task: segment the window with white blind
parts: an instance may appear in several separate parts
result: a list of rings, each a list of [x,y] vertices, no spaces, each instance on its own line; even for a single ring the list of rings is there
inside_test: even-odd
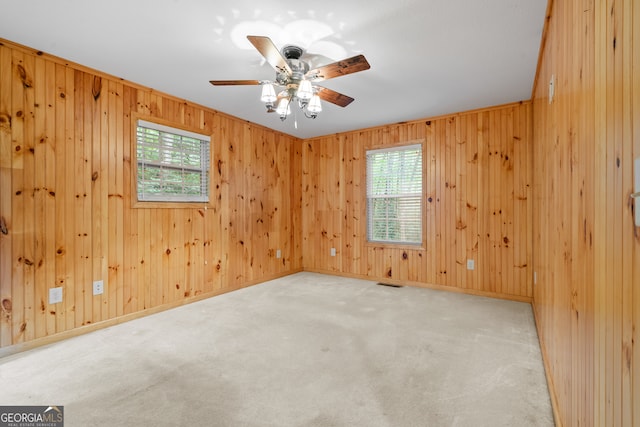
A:
[[[136,150],[137,164],[137,197],[139,201],[170,202],[207,202],[209,198],[210,137],[138,119],[137,126]]]
[[[422,184],[423,180],[422,157],[422,144],[404,146],[366,151],[367,209],[367,229],[368,240],[372,242],[378,242],[404,244],[422,244]]]

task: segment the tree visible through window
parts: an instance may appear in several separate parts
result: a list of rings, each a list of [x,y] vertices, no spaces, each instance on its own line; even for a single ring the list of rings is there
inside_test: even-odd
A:
[[[139,120],[137,127],[137,196],[139,201],[196,202],[207,202],[209,198],[209,177],[210,137]]]
[[[367,172],[367,217],[368,241],[407,244],[420,244],[422,240],[422,148],[420,144],[406,146],[372,150],[366,152]]]

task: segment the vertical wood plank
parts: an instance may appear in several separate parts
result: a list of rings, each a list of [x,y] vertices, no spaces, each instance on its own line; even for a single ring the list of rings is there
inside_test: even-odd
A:
[[[632,363],[633,370],[632,391],[633,389],[632,404],[633,412],[632,425],[640,425],[640,350],[636,344],[640,342],[640,286],[637,286],[640,282],[640,230],[636,226],[634,232],[632,257],[630,261],[633,266],[632,281],[634,285],[632,293],[633,314],[632,341],[634,343]],[[632,61],[631,102],[631,117],[633,140],[632,145],[633,159],[640,157],[640,113],[640,29],[640,7],[637,3],[629,2],[630,8],[629,13],[632,17],[630,28],[632,29],[631,42]]]
[[[447,246],[446,211],[444,207],[446,201],[445,197],[446,185],[446,143],[445,139],[446,135],[446,122],[439,120],[435,122],[435,128],[436,142],[435,146],[436,164],[436,195],[435,199],[436,217],[436,250],[435,254],[436,260],[436,283],[441,284],[447,284],[447,269],[446,248]]]
[[[55,68],[55,157],[56,209],[55,216],[60,219],[67,218],[70,213],[68,201],[70,197],[66,172],[68,168],[67,159],[74,158],[68,153],[74,146],[68,146],[66,128],[67,124],[66,115],[67,110],[66,105],[67,94],[66,81],[66,67],[56,63]],[[69,258],[73,252],[68,237],[68,221],[57,221],[55,230],[56,240],[56,276],[55,287],[63,287],[63,303],[53,304],[50,313],[55,319],[55,332],[61,332],[66,330],[66,305],[70,302],[69,293],[70,272],[73,265]]]
[[[479,191],[478,178],[478,115],[470,115],[466,117],[466,148],[464,160],[466,163],[465,167],[467,172],[466,190],[464,200],[466,215],[466,258],[474,261],[474,266],[476,269],[467,271],[467,287],[476,290],[480,289],[477,272],[479,243],[478,234],[478,195]]]
[[[136,175],[132,162],[133,144],[135,148],[131,118],[131,111],[135,109],[136,93],[131,87],[123,86],[121,90],[122,106],[122,142],[123,168],[122,197],[124,213],[123,228],[124,237],[123,252],[123,280],[124,284],[123,295],[123,314],[134,313],[139,310],[140,284],[138,280],[139,259],[138,248],[139,233],[138,226],[138,215],[142,213],[140,209],[131,209],[133,185],[133,180]]]
[[[445,163],[445,187],[443,191],[443,195],[445,199],[443,206],[445,210],[442,217],[446,233],[444,243],[445,243],[446,265],[446,279],[445,284],[449,286],[455,286],[456,282],[457,263],[456,256],[456,213],[455,198],[456,178],[455,174],[456,170],[455,154],[456,136],[456,126],[457,116],[452,116],[445,121],[445,151],[444,155]]]
[[[517,289],[514,282],[516,265],[514,261],[514,247],[516,244],[516,238],[514,226],[514,206],[515,202],[514,183],[515,176],[514,165],[514,115],[513,108],[508,109],[504,109],[500,117],[502,131],[501,152],[501,159],[502,165],[499,191],[501,200],[501,227],[502,231],[500,237],[502,249],[501,270],[501,276],[507,293],[511,295],[515,295],[519,294],[519,289]],[[527,227],[524,223],[522,227]]]
[[[47,246],[47,237],[49,229],[45,220],[47,213],[48,184],[46,178],[47,135],[46,124],[46,62],[40,58],[36,58],[34,66],[34,127],[34,162],[35,166],[34,177],[35,208],[34,215],[35,257],[34,296],[33,300],[34,308],[34,338],[40,338],[47,335],[46,311],[47,289],[48,280],[47,276],[48,264],[53,262],[52,254],[56,252]]]
[[[83,208],[81,217],[83,236],[82,256],[83,276],[83,294],[82,309],[83,315],[79,322],[82,326],[93,322],[93,283],[94,279],[93,254],[93,199],[94,163],[93,158],[94,152],[93,125],[95,121],[94,112],[93,83],[94,75],[82,72],[78,76],[82,81],[82,91],[77,91],[77,98],[82,99],[82,119],[78,124],[78,133],[82,135],[82,167],[81,171],[83,196]]]
[[[90,243],[89,226],[84,222],[89,209],[87,202],[89,195],[85,185],[88,181],[86,170],[88,159],[85,154],[84,129],[84,122],[88,119],[84,115],[84,81],[82,72],[72,70],[73,74],[73,131],[72,144],[74,148],[73,157],[74,163],[71,169],[74,176],[74,192],[75,205],[73,209],[73,242],[76,254],[74,262],[74,277],[75,281],[73,314],[74,318],[73,327],[84,325],[85,311],[85,295],[90,293],[91,270],[87,271],[89,255],[87,247]]]
[[[477,256],[476,268],[478,271],[478,280],[488,290],[495,291],[495,283],[490,275],[492,259],[491,248],[488,234],[490,229],[489,225],[492,214],[489,203],[490,183],[489,176],[490,168],[478,166],[478,186],[484,191],[478,191],[477,206],[478,221],[479,249]],[[476,132],[477,136],[478,160],[479,165],[490,165],[490,153],[488,137],[489,117],[489,112],[483,112],[478,115],[477,128]]]
[[[29,303],[25,298],[25,289],[23,285],[25,281],[25,242],[27,233],[25,220],[27,191],[25,191],[24,172],[26,151],[25,130],[25,88],[22,82],[18,77],[21,68],[24,73],[23,65],[24,57],[22,53],[14,51],[12,55],[12,64],[11,69],[13,73],[12,84],[11,114],[12,120],[11,124],[12,158],[11,162],[12,176],[11,180],[12,184],[11,191],[13,197],[12,204],[13,231],[12,248],[13,253],[12,260],[12,282],[11,286],[12,304],[12,318],[11,331],[13,344],[24,342],[25,320],[25,309]]]
[[[38,190],[35,184],[35,177],[38,166],[35,162],[35,92],[34,88],[35,68],[35,58],[29,55],[24,55],[22,66],[25,74],[21,77],[24,90],[23,98],[24,132],[23,148],[24,152],[23,175],[24,207],[23,213],[25,226],[24,231],[23,273],[24,303],[25,301],[23,323],[21,327],[24,341],[32,341],[35,336],[35,312],[36,308],[35,293],[35,271],[38,265],[37,252],[39,242],[36,241],[36,194]]]
[[[59,186],[56,180],[57,155],[56,150],[57,123],[56,100],[57,96],[56,83],[56,65],[51,62],[45,62],[45,79],[43,83],[45,87],[45,115],[44,119],[45,137],[45,160],[44,168],[46,187],[45,205],[44,209],[46,213],[42,219],[44,227],[47,231],[44,242],[46,257],[44,267],[45,282],[42,288],[43,295],[40,304],[40,309],[44,312],[46,327],[46,335],[56,334],[56,325],[55,306],[49,304],[48,295],[48,289],[57,286],[57,261],[59,256],[57,242],[58,237],[56,233],[58,214],[57,204],[59,197],[55,196]]]
[[[435,125],[433,121],[429,120],[425,124],[425,150],[423,160],[426,179],[425,178],[426,216],[425,224],[426,230],[426,244],[427,250],[426,254],[427,260],[427,267],[426,283],[436,284],[436,261],[435,263],[437,249],[436,242],[436,193],[436,185],[437,176],[435,148],[435,137],[434,133]]]
[[[455,285],[463,289],[468,288],[466,259],[467,251],[467,234],[466,230],[468,226],[467,222],[466,197],[467,199],[466,162],[466,117],[461,116],[457,119],[455,131],[456,135],[455,156],[456,179],[455,194],[456,234],[455,244],[456,246],[456,280]]]
[[[13,110],[11,101],[12,95],[11,50],[4,46],[0,46],[0,220],[7,231],[0,234],[0,347],[5,347],[12,344],[12,335],[11,330],[13,306],[11,289],[13,280],[12,273],[13,247],[13,237],[14,233],[12,211],[12,156],[11,129],[12,123],[11,119]]]
[[[91,202],[92,216],[92,280],[103,280],[104,293],[92,298],[92,322],[96,323],[105,319],[108,312],[108,297],[111,285],[108,274],[108,183],[109,179],[108,130],[108,81],[93,75],[91,87],[92,91],[92,100],[91,104],[92,116],[92,198]]]
[[[633,34],[632,25],[633,19],[632,2],[626,0],[618,4],[621,31],[618,33],[623,42],[620,48],[616,48],[621,59],[619,63],[620,71],[618,78],[618,83],[616,103],[620,120],[620,135],[621,145],[617,161],[621,182],[619,192],[622,196],[620,206],[622,234],[620,266],[621,274],[621,304],[620,308],[621,318],[621,363],[622,367],[621,376],[621,387],[622,391],[621,406],[622,425],[632,425],[633,417],[633,375],[632,354],[634,350],[633,335],[633,269],[632,258],[627,254],[632,254],[634,240],[632,236],[634,228],[633,209],[627,208],[629,206],[628,195],[634,193],[633,150],[633,123],[632,119],[633,91],[632,81],[633,71]],[[636,46],[636,56],[638,51]]]
[[[76,191],[76,185],[77,177],[76,172],[75,107],[75,71],[66,66],[58,71],[63,75],[59,78],[63,84],[64,89],[59,96],[64,99],[64,127],[62,135],[64,139],[63,143],[66,158],[65,167],[58,176],[64,180],[64,199],[66,218],[73,218],[73,222],[65,227],[66,254],[65,258],[67,269],[66,278],[63,293],[63,299],[65,330],[70,330],[76,327],[76,289],[81,286],[78,279],[75,266],[79,256],[79,250],[76,238],[77,234],[75,220],[79,205],[79,195]]]

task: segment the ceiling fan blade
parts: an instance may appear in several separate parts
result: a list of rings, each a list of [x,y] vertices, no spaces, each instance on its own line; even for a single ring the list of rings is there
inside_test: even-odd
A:
[[[258,85],[263,84],[263,81],[259,80],[212,80],[209,82],[213,85],[218,86],[241,85]]]
[[[318,92],[318,96],[323,100],[334,104],[343,107],[345,107],[355,100],[348,96],[326,88],[322,87],[318,87],[319,91]]]
[[[306,77],[313,82],[321,81],[369,69],[371,67],[363,55],[358,55],[353,57],[322,66],[309,71],[306,73]]]
[[[293,73],[287,62],[285,57],[282,55],[270,38],[263,36],[249,36],[246,37],[262,55],[270,65],[280,72],[285,72],[289,75]]]

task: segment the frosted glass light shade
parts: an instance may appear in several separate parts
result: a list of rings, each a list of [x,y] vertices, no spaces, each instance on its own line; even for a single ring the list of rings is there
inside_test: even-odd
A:
[[[317,94],[312,96],[307,107],[307,110],[312,113],[318,113],[322,111],[321,101],[319,96]]]
[[[268,104],[271,104],[277,99],[276,94],[274,88],[272,84],[264,84],[262,87],[261,101]]]
[[[288,98],[282,98],[279,102],[276,111],[276,113],[282,117],[286,117],[290,112],[290,108],[289,106],[290,102]]]
[[[313,90],[311,82],[307,80],[302,80],[300,83],[296,94],[299,99],[304,100],[308,100],[312,98],[313,94]]]

